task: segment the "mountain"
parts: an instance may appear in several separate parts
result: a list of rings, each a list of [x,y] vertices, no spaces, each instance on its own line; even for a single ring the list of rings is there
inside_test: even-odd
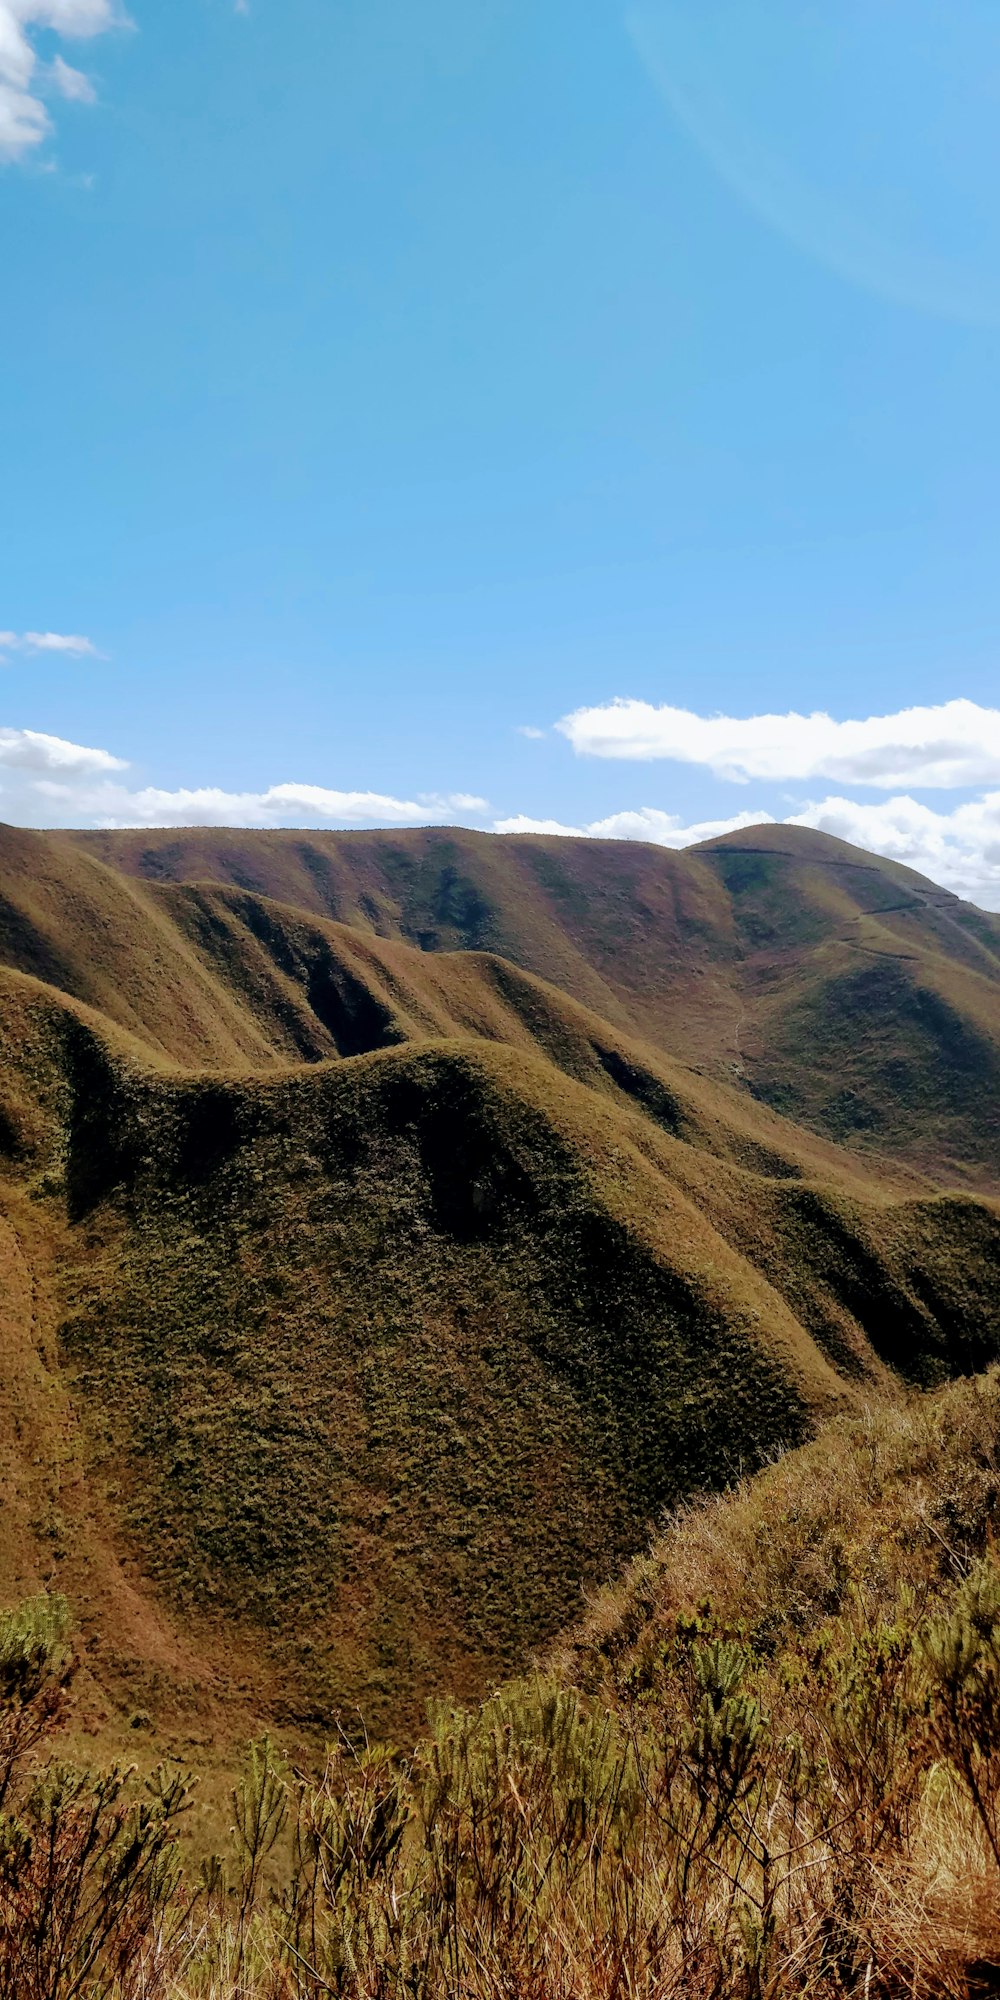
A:
[[[976,909],[909,870],[811,830],[763,825],[678,853],[644,844],[440,830],[354,834],[212,830],[78,834],[78,846],[129,878],[155,883],[222,883],[426,952],[489,950],[543,977],[618,1028],[718,1078],[748,1087],[762,1100],[848,1147],[891,1153],[936,1177],[995,1188],[1000,1147],[1000,917]]]
[[[373,1730],[413,1730],[432,1691],[470,1696],[523,1663],[634,1550],[667,1507],[752,1468],[868,1394],[981,1366],[998,1352],[1000,1213],[996,1203],[1000,924],[904,870],[812,833],[766,827],[683,854],[625,844],[432,832],[310,835],[235,832],[47,834],[0,828],[0,1334],[6,1358],[0,1404],[5,1519],[0,1578],[7,1597],[57,1582],[77,1607],[84,1655],[79,1714],[113,1737],[132,1715],[162,1743],[232,1738],[263,1717],[308,1737],[358,1709]]]

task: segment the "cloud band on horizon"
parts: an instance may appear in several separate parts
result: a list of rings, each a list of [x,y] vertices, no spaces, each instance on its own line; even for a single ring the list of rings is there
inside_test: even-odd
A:
[[[480,817],[489,811],[488,801],[470,792],[424,793],[411,800],[368,789],[338,789],[302,782],[275,783],[259,791],[233,791],[215,786],[166,789],[150,785],[132,789],[117,776],[129,770],[127,761],[104,749],[81,745],[40,731],[0,727],[0,818],[35,826],[89,825],[109,828],[168,825],[228,825],[244,827],[426,825],[458,812]]]
[[[128,762],[107,750],[78,744],[38,731],[0,728],[0,819],[35,827],[231,826],[249,828],[341,828],[465,825],[500,833],[633,840],[679,849],[716,835],[776,820],[770,809],[753,806],[729,817],[687,821],[656,806],[629,807],[603,818],[578,824],[524,814],[495,817],[486,800],[472,792],[425,793],[406,799],[373,789],[339,789],[303,782],[281,782],[256,791],[234,791],[216,786],[167,788],[127,784]],[[908,865],[955,892],[991,909],[1000,909],[1000,792],[998,788],[941,811],[902,793],[881,801],[859,802],[837,793],[821,797],[781,816],[779,823],[814,828]]]

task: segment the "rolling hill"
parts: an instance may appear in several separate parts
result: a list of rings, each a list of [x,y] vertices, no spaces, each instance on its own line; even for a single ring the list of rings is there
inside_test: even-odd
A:
[[[75,1603],[83,1637],[80,1713],[113,1736],[131,1716],[163,1743],[238,1734],[261,1716],[308,1736],[356,1709],[376,1731],[414,1729],[430,1691],[473,1696],[554,1634],[676,1501],[753,1468],[865,1394],[980,1366],[1000,1350],[997,1165],[1000,924],[909,873],[816,835],[768,827],[682,855],[624,844],[442,833],[312,835],[222,832],[64,835],[0,829],[0,1224],[4,1593],[57,1582]]]
[[[680,853],[635,843],[529,836],[494,836],[453,829],[367,833],[120,832],[73,835],[80,848],[134,881],[154,883],[222,883],[426,952],[489,950],[547,979],[619,1029],[753,1094],[845,1146],[889,1152],[938,1177],[995,1187],[1000,1149],[1000,918],[972,907],[908,869],[806,829],[763,825]]]

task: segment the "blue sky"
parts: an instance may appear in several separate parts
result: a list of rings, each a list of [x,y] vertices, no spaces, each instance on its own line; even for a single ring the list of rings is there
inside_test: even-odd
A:
[[[734,816],[800,818],[890,852],[991,906],[1000,906],[1000,564],[1000,17],[992,0],[640,0],[246,0],[130,0],[127,20],[112,0],[0,0],[0,816],[29,823],[554,824],[679,843]]]

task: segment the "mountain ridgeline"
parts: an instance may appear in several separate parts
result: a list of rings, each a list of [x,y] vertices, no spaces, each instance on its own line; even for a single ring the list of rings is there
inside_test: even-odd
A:
[[[51,835],[0,828],[0,1455],[5,1513],[0,1572],[6,1597],[58,1586],[75,1604],[82,1634],[81,1716],[112,1735],[138,1714],[161,1742],[215,1740],[266,1719],[306,1738],[355,1713],[375,1732],[417,1729],[430,1693],[474,1697],[551,1639],[679,1501],[751,1469],[873,1393],[983,1367],[1000,1349],[1000,922],[904,869],[807,830],[760,827],[680,853],[635,844],[437,831],[310,834],[205,830]]]

